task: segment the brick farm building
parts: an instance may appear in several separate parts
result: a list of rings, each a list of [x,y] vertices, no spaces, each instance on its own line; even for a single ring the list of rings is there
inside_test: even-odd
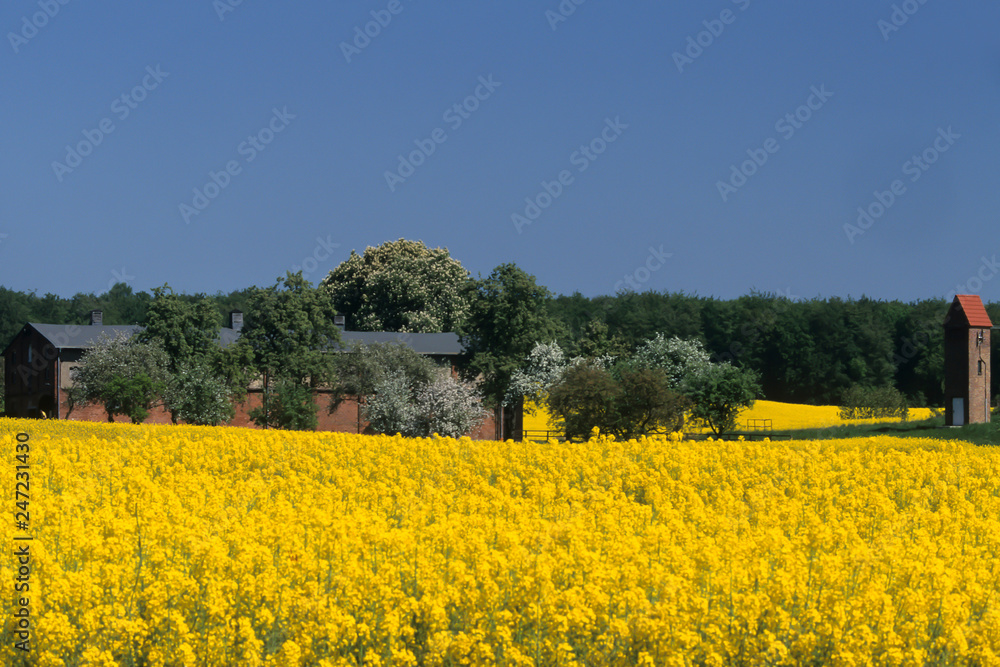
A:
[[[107,415],[102,405],[70,406],[67,390],[72,387],[73,371],[85,353],[104,337],[120,335],[133,336],[141,330],[139,326],[103,325],[101,311],[93,311],[88,325],[26,324],[3,351],[5,375],[5,404],[7,417],[46,418],[82,421],[107,421]],[[453,333],[402,334],[382,332],[355,332],[343,330],[343,318],[338,317],[343,344],[396,343],[406,345],[439,363],[450,365],[453,369],[462,349],[458,336]],[[343,400],[334,412],[328,412],[331,391],[318,388],[314,394],[319,422],[318,430],[357,433],[364,432],[367,425],[361,418],[361,407],[356,396]],[[235,404],[235,417],[228,423],[232,426],[257,428],[249,417],[249,411],[262,405],[263,389],[257,384],[250,386],[245,400]],[[500,439],[510,436],[510,427],[520,430],[520,420],[516,416],[505,435],[499,432],[497,421],[492,416],[471,436],[476,439]],[[221,328],[218,341],[224,348],[239,339],[243,314],[235,310],[230,316],[229,326]],[[156,407],[144,423],[170,424],[171,416],[164,408]],[[115,421],[128,422],[127,418],[119,416]]]

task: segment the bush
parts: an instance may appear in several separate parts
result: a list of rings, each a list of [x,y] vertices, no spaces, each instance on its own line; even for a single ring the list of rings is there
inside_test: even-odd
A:
[[[670,380],[664,372],[656,369],[641,369],[633,371],[626,370],[619,373],[618,382],[621,392],[614,404],[614,414],[616,423],[608,425],[608,429],[619,438],[628,439],[658,432],[674,432],[682,430],[685,419],[685,412],[692,407],[687,398],[670,389]]]
[[[558,382],[549,389],[548,402],[551,411],[562,420],[565,437],[569,439],[579,438],[586,439],[595,426],[605,431],[608,424],[614,421],[614,404],[622,390],[609,373],[603,369],[589,364],[579,364],[567,368]]]
[[[597,365],[583,363],[568,367],[560,379],[550,390],[548,400],[549,408],[563,421],[565,436],[570,439],[588,437],[594,427],[619,439],[629,439],[652,434],[679,430],[683,425],[685,411],[691,406],[684,397],[670,389],[670,379],[662,369],[645,369],[615,368],[610,372]]]
[[[111,422],[113,414],[127,415],[133,424],[141,424],[148,416],[150,407],[163,391],[163,384],[155,381],[146,374],[141,372],[130,377],[116,376],[111,378],[103,387],[103,401]]]
[[[752,407],[761,390],[758,374],[753,370],[733,366],[727,362],[712,364],[695,374],[683,379],[681,383],[681,392],[694,403],[691,413],[692,417],[708,426],[717,436],[735,429],[739,414],[743,409]]]
[[[256,408],[250,411],[249,416],[259,427],[306,431],[315,430],[318,425],[317,406],[313,399],[313,393],[309,386],[292,380],[279,380],[273,387],[265,390],[264,399],[266,407]]]
[[[382,433],[399,433],[408,437],[427,437],[435,433],[447,437],[460,437],[470,433],[481,425],[487,415],[473,386],[455,379],[445,371],[429,382],[420,383],[413,387],[404,373],[399,372],[389,375],[379,383],[376,393],[369,398],[364,408],[365,416],[373,430]]]
[[[844,392],[840,407],[840,417],[845,420],[862,419],[908,419],[908,406],[905,396],[899,391],[893,387],[870,387],[854,386]]]
[[[169,383],[166,398],[167,407],[175,418],[194,425],[209,425],[213,426],[230,421],[234,415],[234,409],[230,397],[230,392],[224,379],[218,376],[206,362],[183,365]]]

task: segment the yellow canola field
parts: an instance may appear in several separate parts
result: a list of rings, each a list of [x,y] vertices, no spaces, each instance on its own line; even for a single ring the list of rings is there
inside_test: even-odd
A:
[[[806,442],[674,442],[664,439],[531,444],[185,427],[0,420],[5,464],[0,469],[2,496],[9,505],[2,531],[8,555],[17,536],[32,535],[28,599],[31,651],[17,650],[13,583],[20,567],[12,554],[0,559],[4,628],[0,665],[515,665],[1000,664],[1000,458],[996,450],[955,442],[885,438]],[[13,526],[16,433],[29,434],[30,522],[27,533]]]
[[[818,406],[794,404],[763,400],[757,400],[752,408],[742,411],[737,422],[741,429],[746,427],[748,419],[771,419],[773,431],[784,431],[801,429],[822,428],[847,424],[872,423],[886,420],[842,420],[839,416],[839,406]],[[535,411],[530,415],[526,409],[524,417],[524,428],[530,430],[545,430],[553,428],[554,424],[550,420],[550,416],[545,407],[530,404],[526,407]],[[930,408],[911,408],[909,412],[909,420],[922,420],[930,418],[932,414]]]
[[[839,406],[818,406],[783,403],[774,401],[758,400],[751,408],[742,412],[739,419],[740,426],[745,426],[748,419],[771,419],[774,431],[819,428],[849,424],[870,423],[900,420],[878,420],[874,419],[856,420],[844,420],[839,417]],[[910,421],[929,419],[932,415],[930,408],[910,408],[908,417]]]

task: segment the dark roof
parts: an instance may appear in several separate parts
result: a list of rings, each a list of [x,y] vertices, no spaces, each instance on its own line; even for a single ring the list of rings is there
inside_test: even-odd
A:
[[[398,343],[408,345],[419,354],[439,356],[452,356],[462,354],[462,348],[458,335],[454,333],[411,333],[365,332],[342,331],[340,335],[343,341],[348,345],[358,343],[362,344],[383,343]]]
[[[240,332],[231,328],[224,327],[221,328],[219,337],[221,347],[225,348],[235,343],[238,339],[240,335]]]
[[[130,337],[141,331],[142,327],[134,325],[61,325],[30,323],[27,325],[32,327],[50,342],[57,349],[73,348],[86,349],[94,347],[103,335],[112,338],[121,333]]]
[[[379,343],[398,343],[407,345],[420,354],[436,356],[452,356],[461,354],[462,348],[456,333],[414,333],[362,332],[342,331],[341,336],[346,348],[356,343],[364,344]],[[28,323],[58,349],[74,348],[79,349],[88,349],[93,347],[103,335],[114,338],[119,332],[131,336],[142,330],[142,326],[132,325],[60,325]],[[235,342],[240,336],[240,331],[225,327],[220,330],[219,340],[222,347],[227,347]]]
[[[975,295],[956,295],[945,320],[947,326],[958,327],[991,328],[993,325],[979,296]]]

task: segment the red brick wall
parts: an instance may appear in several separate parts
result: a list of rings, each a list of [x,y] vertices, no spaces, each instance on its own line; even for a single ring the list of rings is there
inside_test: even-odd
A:
[[[957,415],[952,415],[954,398],[963,398],[964,413],[961,417],[961,423],[980,423],[990,421],[990,338],[991,330],[983,328],[947,328],[945,332],[945,413],[947,426],[955,424]],[[981,358],[984,362],[982,375],[979,374],[979,362]],[[978,343],[978,336],[982,331],[984,338],[983,343]]]
[[[356,399],[346,399],[333,414],[328,413],[329,394],[319,391],[314,398],[318,408],[317,415],[319,423],[317,430],[354,433],[359,432],[358,417],[358,404]],[[258,428],[249,418],[249,411],[262,405],[261,392],[251,390],[243,402],[236,404],[236,415],[229,425],[239,427]],[[107,416],[103,407],[98,405],[78,406],[71,413],[64,400],[60,413],[64,418],[74,421],[86,421],[107,422]],[[491,416],[478,430],[471,434],[472,439],[483,440],[493,439],[495,430],[494,422]],[[171,424],[171,418],[169,412],[157,407],[143,423],[152,424]],[[119,416],[114,420],[118,423],[127,423],[131,421],[126,417]],[[361,433],[368,424],[361,423]]]
[[[971,329],[968,333],[969,356],[968,363],[968,423],[982,423],[990,421],[990,329]],[[980,332],[984,333],[982,343],[977,343],[977,338]],[[982,374],[980,374],[979,360],[983,360]]]

